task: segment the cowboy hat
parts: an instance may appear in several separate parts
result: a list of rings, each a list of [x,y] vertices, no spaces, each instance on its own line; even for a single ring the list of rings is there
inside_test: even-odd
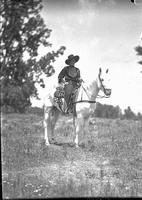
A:
[[[75,57],[72,53],[71,55],[69,55],[67,60],[64,62],[69,65],[70,65],[70,63],[73,59],[74,63],[78,62],[79,58],[80,57],[76,55]]]

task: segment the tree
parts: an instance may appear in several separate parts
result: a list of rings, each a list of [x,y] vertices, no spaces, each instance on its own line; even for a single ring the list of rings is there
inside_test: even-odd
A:
[[[131,110],[130,106],[128,106],[127,109],[124,110],[124,118],[127,119],[135,119],[136,117],[135,113]]]
[[[113,119],[117,118],[121,118],[122,114],[122,112],[119,106],[114,107],[113,105],[109,105],[105,104],[97,103],[96,110],[95,108],[94,115],[95,117],[104,118],[109,118]]]
[[[142,120],[142,114],[139,112],[138,111],[136,118],[138,120]]]
[[[138,45],[140,46],[135,47],[135,51],[136,51],[138,56],[141,56],[141,59],[138,63],[142,65],[142,46]],[[141,72],[142,74],[142,71]]]
[[[142,56],[142,47],[141,46],[137,46],[135,49],[137,53],[138,56]],[[142,60],[141,60],[137,63],[142,64]]]
[[[63,46],[56,51],[49,52],[38,60],[37,58],[38,54],[38,49],[40,45],[47,47],[51,47],[51,44],[47,40],[50,36],[51,30],[46,27],[43,20],[39,14],[42,8],[41,0],[1,0],[1,5],[0,9],[1,15],[1,21],[0,38],[1,50],[0,54],[1,58],[0,62],[1,72],[0,78],[1,88],[1,104],[6,107],[10,106],[13,107],[16,112],[24,112],[27,106],[31,106],[30,97],[34,97],[38,98],[38,94],[34,83],[39,83],[41,87],[45,87],[44,82],[40,77],[43,72],[47,77],[52,75],[55,71],[52,64],[55,60],[55,58],[64,53],[65,47]],[[25,62],[24,55],[26,52],[29,58]]]

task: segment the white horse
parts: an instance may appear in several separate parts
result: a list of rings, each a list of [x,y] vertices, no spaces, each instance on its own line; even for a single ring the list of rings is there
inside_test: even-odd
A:
[[[103,72],[101,68],[99,68],[99,72],[97,77],[95,81],[89,86],[87,87],[85,83],[82,83],[81,87],[79,88],[77,97],[75,101],[73,103],[75,110],[76,111],[72,113],[74,130],[74,141],[77,148],[79,144],[78,138],[78,134],[81,129],[82,132],[85,127],[86,121],[87,123],[92,112],[94,112],[96,103],[96,98],[98,97],[99,91],[102,91],[104,96],[102,97],[110,97],[111,93],[111,89],[106,87],[106,83],[108,82],[108,69]],[[54,104],[53,98],[53,94],[49,94],[47,100],[45,100],[44,105],[44,122],[43,120],[44,128],[44,135],[45,143],[46,145],[50,145],[49,138],[49,134],[54,140],[54,131],[56,123],[60,115],[64,115],[69,116],[69,114],[66,114],[60,110],[58,106]]]

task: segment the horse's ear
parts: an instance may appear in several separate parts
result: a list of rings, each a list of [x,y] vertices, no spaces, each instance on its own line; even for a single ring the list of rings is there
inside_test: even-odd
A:
[[[101,74],[102,70],[103,69],[99,68],[99,74]]]
[[[108,73],[109,69],[108,70],[107,68],[106,73]]]

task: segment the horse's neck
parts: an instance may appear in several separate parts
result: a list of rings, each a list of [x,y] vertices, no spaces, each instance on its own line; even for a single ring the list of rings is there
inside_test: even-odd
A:
[[[100,88],[99,90],[98,84],[98,80],[97,79],[90,85],[89,90],[90,95],[88,96],[90,96],[90,100],[95,101],[98,95]]]
[[[83,100],[96,101],[97,96],[99,92],[99,89],[97,81],[95,81],[90,85],[88,86],[84,83],[83,83],[81,88],[80,88],[78,97],[78,101],[82,100],[83,102]],[[77,112],[78,112],[85,109],[86,108],[88,113],[89,113],[95,110],[96,104],[94,103],[78,103],[76,108]]]

